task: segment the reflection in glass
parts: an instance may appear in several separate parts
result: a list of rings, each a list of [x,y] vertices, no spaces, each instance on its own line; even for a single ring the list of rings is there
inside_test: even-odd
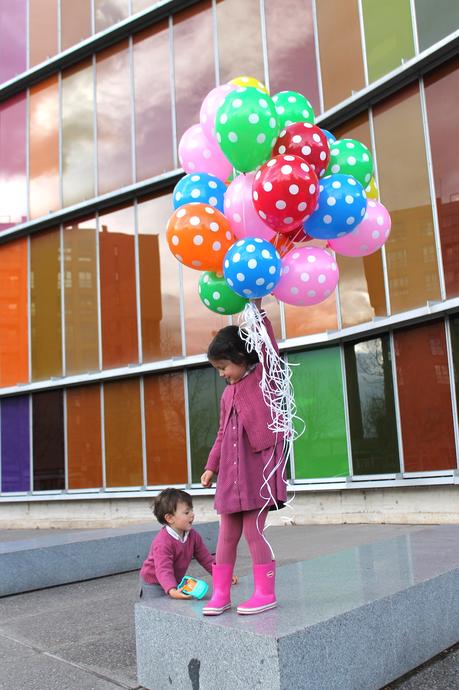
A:
[[[431,0],[414,0],[415,5],[417,29],[420,51],[424,50],[433,44],[442,39],[459,28],[459,5],[457,0],[442,0],[435,2]]]
[[[305,432],[294,444],[295,477],[299,479],[329,477],[344,477],[349,474],[340,357],[339,347],[330,347],[319,350],[289,354],[288,362],[300,366],[293,366],[293,384],[298,413],[305,423]]]
[[[102,31],[121,21],[129,16],[129,0],[94,0],[95,22],[96,32]]]
[[[186,355],[193,355],[207,352],[208,345],[219,329],[228,325],[228,317],[215,313],[210,310],[201,302],[198,292],[198,284],[201,272],[184,266],[182,266],[185,321]]]
[[[29,412],[29,396],[19,396],[2,399],[0,407],[1,411],[1,490],[7,492],[30,491],[30,460],[29,455],[30,451]]]
[[[218,375],[215,369],[211,367],[187,370],[188,384],[188,408],[189,414],[192,479],[193,484],[199,482],[211,448],[215,440],[219,425],[220,405],[220,398],[225,386],[224,381]]]
[[[26,59],[27,25],[27,0],[17,0],[12,3],[11,0],[0,0],[0,83],[8,80],[14,77],[27,69]]]
[[[220,83],[222,84],[238,76],[251,76],[264,82],[264,72],[261,31],[260,4],[257,0],[217,0],[217,17],[220,75]]]
[[[63,405],[63,394],[61,390],[50,390],[32,395],[33,417],[33,487],[34,491],[61,490],[65,489],[64,466],[64,428]]]
[[[94,179],[94,129],[93,116],[94,112],[93,71],[91,61],[86,61],[63,73],[62,84],[62,167],[63,205],[68,206],[95,196]]]
[[[453,427],[451,395],[444,324],[441,320],[424,325],[397,331],[394,335],[398,389],[404,457],[404,467],[406,472],[432,471],[456,467],[456,454]]]
[[[28,352],[28,264],[27,238],[24,238],[0,245],[0,283],[2,287],[0,295],[0,386],[8,386],[20,383],[27,383],[29,379]]]
[[[104,384],[104,414],[106,481],[107,487],[134,486],[143,486],[142,450],[140,406],[140,389],[139,378],[120,380]]]
[[[29,67],[32,67],[54,56],[58,51],[58,0],[29,0],[28,24],[29,26]]]
[[[26,222],[27,212],[26,161],[26,98],[23,93],[0,104],[0,186],[1,190],[0,199],[0,232],[9,228],[16,224]]]
[[[79,0],[76,3],[75,0],[61,0],[60,17],[61,15],[61,50],[65,50],[74,45],[87,38],[91,35],[91,0]]]
[[[66,391],[67,419],[67,449],[68,481],[69,489],[99,488],[103,485],[102,470],[100,391],[99,385],[71,387]]]
[[[380,338],[345,345],[344,351],[345,355],[347,389],[353,465],[353,474],[365,474],[399,472],[399,464],[397,434],[389,338],[386,334]]]
[[[103,368],[115,367],[138,362],[138,349],[136,303],[136,286],[134,216],[133,208],[129,206],[110,213],[101,214],[99,218],[100,291],[101,299]]]
[[[381,197],[392,218],[392,231],[385,245],[392,312],[398,312],[424,305],[427,301],[440,299],[440,292],[426,156],[418,87],[415,83],[374,107],[374,128],[379,182]]]

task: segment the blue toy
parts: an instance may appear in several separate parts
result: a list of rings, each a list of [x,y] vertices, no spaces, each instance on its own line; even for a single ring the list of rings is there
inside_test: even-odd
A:
[[[197,579],[191,576],[185,575],[177,587],[177,589],[185,594],[198,599],[202,599],[206,594],[208,590],[208,585],[205,581]]]

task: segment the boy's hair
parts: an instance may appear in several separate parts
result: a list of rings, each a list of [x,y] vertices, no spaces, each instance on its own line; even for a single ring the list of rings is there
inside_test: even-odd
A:
[[[247,352],[245,341],[240,337],[238,326],[232,325],[223,328],[219,330],[209,345],[207,353],[207,357],[209,361],[228,360],[235,364],[245,364],[250,365],[260,362],[256,351]]]
[[[154,499],[152,506],[153,512],[159,523],[166,525],[167,523],[165,517],[168,513],[172,515],[176,512],[179,501],[186,504],[191,508],[193,507],[192,498],[188,493],[182,490],[173,488],[169,488],[160,492]]]

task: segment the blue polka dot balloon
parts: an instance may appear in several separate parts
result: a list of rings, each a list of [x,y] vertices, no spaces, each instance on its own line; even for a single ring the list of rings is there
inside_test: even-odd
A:
[[[332,143],[336,141],[336,137],[329,131],[324,129],[322,129],[322,131],[325,135],[330,146],[331,146]]]
[[[197,202],[204,203],[219,209],[223,214],[224,210],[224,195],[227,188],[224,182],[215,176],[207,173],[202,172],[200,173],[191,173],[184,176],[176,185],[173,192],[173,205],[175,210],[188,203]]]
[[[362,185],[349,175],[341,174],[333,174],[320,179],[318,207],[304,223],[304,231],[316,239],[334,239],[348,234],[362,221],[366,211],[367,199]]]
[[[225,256],[224,263],[224,276],[231,289],[242,297],[253,299],[262,297],[270,293],[280,280],[281,274],[281,259],[279,254],[270,242],[257,238],[250,237],[238,241],[230,247]]]

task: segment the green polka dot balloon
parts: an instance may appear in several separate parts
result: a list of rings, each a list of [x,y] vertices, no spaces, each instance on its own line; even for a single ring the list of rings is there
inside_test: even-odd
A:
[[[204,272],[200,277],[198,289],[200,299],[205,306],[210,310],[216,313],[224,315],[230,315],[238,313],[243,310],[248,300],[236,294],[229,286],[222,273]]]
[[[290,125],[296,122],[307,122],[313,124],[315,123],[315,115],[310,101],[303,95],[294,91],[282,91],[272,97],[280,123],[281,130]]]
[[[224,154],[236,169],[241,172],[250,172],[268,160],[279,133],[280,127],[274,104],[270,96],[257,88],[247,87],[241,87],[229,93],[221,106],[217,111],[215,127],[217,140]]]
[[[372,156],[368,148],[362,143],[353,139],[341,139],[331,143],[330,160],[325,176],[338,173],[343,174],[348,174],[352,176],[365,187],[367,187],[372,178],[374,169]]]

